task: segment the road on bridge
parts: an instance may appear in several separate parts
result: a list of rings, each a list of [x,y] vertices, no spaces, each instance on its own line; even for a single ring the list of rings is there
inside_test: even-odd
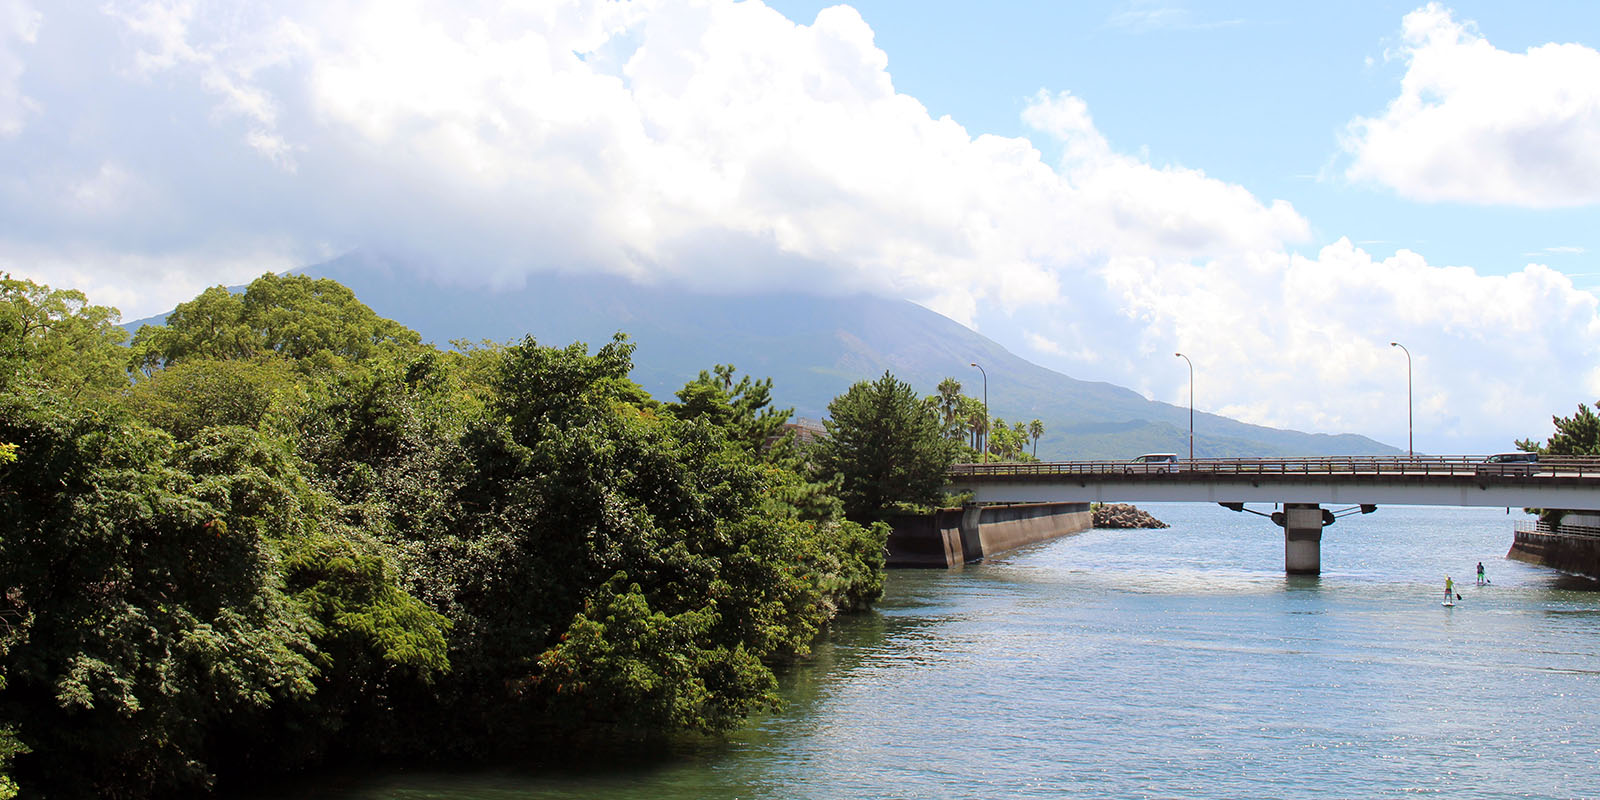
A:
[[[953,465],[948,474],[952,489],[972,492],[975,502],[1239,502],[1385,504],[1600,509],[1600,458],[1549,457],[1535,462],[1490,463],[1482,456],[1346,456],[1340,457],[1199,459],[1166,463],[1086,461]]]

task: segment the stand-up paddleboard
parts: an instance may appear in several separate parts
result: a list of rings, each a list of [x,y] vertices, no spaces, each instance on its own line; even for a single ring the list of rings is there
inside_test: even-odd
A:
[[[1442,606],[1447,607],[1454,607],[1454,602],[1450,600],[1446,600],[1442,602]]]

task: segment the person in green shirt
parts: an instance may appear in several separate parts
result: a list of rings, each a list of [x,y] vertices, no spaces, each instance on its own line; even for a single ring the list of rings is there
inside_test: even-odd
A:
[[[1447,575],[1445,581],[1445,603],[1452,603],[1454,595],[1453,581],[1450,576]]]

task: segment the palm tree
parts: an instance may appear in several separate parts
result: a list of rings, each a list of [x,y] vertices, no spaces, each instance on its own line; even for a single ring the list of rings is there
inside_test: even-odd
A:
[[[1044,434],[1045,429],[1040,419],[1035,418],[1028,424],[1028,432],[1033,441],[1033,456],[1037,461],[1037,444],[1040,437]]]
[[[989,429],[986,410],[980,402],[973,400],[969,403],[962,403],[965,407],[965,421],[972,434],[972,446],[975,451],[983,447],[984,438]]]
[[[938,396],[937,405],[942,414],[942,420],[947,436],[954,438],[959,436],[957,422],[962,399],[960,382],[952,377],[947,377],[938,384]]]

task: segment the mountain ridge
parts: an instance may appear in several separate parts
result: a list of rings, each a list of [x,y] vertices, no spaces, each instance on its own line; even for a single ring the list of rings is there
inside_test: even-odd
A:
[[[578,340],[597,348],[621,330],[636,344],[634,380],[660,399],[668,399],[702,369],[729,362],[745,374],[772,378],[774,404],[794,407],[797,416],[822,418],[828,402],[857,381],[874,379],[887,370],[929,395],[944,377],[961,375],[975,361],[987,369],[991,412],[1009,423],[1041,418],[1047,430],[1037,445],[1041,459],[1129,458],[1142,452],[1188,452],[1188,408],[1151,400],[1115,384],[1076,379],[1029,362],[973,330],[912,302],[861,295],[833,296],[795,292],[713,294],[666,286],[643,286],[619,277],[549,273],[530,274],[522,287],[487,288],[454,284],[389,260],[358,251],[293,272],[338,280],[378,314],[403,323],[437,345],[460,339],[506,341],[531,335],[542,344],[565,345]],[[1196,457],[1356,455],[1394,454],[1402,451],[1357,434],[1319,434],[1255,425],[1200,411],[1195,412]],[[961,380],[966,395],[982,396],[980,380]],[[127,324],[161,323],[163,315]]]

